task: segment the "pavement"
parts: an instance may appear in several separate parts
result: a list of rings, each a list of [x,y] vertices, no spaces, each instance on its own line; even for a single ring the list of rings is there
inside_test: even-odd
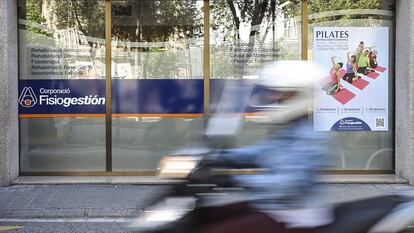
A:
[[[159,186],[153,185],[149,186],[141,185],[75,185],[17,185],[0,188],[0,218],[66,218],[103,217],[127,217],[136,216],[149,200],[158,194],[162,194],[168,186]]]
[[[169,185],[102,185],[73,184],[69,185],[16,185],[0,188],[0,223],[2,219],[21,218],[27,219],[34,218],[128,218],[137,216],[148,203],[159,195],[161,195],[168,189]],[[321,202],[334,203],[364,198],[380,195],[394,193],[414,193],[414,186],[402,184],[323,184],[321,187]],[[229,196],[229,200],[233,197]]]
[[[140,213],[147,204],[161,195],[169,188],[168,184],[161,185],[111,184],[61,184],[57,185],[47,184],[39,184],[37,185],[15,185],[8,187],[0,187],[0,232],[27,233],[57,233],[91,232],[110,233],[123,233],[132,231],[126,227],[128,222]],[[371,197],[379,195],[395,193],[403,193],[414,194],[414,187],[406,184],[321,184],[321,202],[334,203]],[[228,195],[227,200],[235,200],[234,196]]]

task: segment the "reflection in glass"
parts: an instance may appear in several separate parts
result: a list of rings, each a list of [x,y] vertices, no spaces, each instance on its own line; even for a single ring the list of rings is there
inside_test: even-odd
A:
[[[213,0],[211,3],[211,60],[212,78],[253,78],[257,75],[257,71],[266,64],[276,60],[285,59],[300,59],[300,1],[288,1],[284,2],[276,1],[260,1],[256,5],[257,1],[223,1]]]
[[[131,117],[113,118],[113,171],[154,171],[160,159],[168,153],[185,146],[189,146],[201,139],[201,131],[203,127],[203,118],[177,118],[157,117]]]
[[[104,79],[105,75],[104,54],[104,2],[99,0],[18,0],[19,44],[19,80],[29,80],[28,85],[32,82],[35,94],[39,94],[34,83],[37,80],[50,80],[42,83],[49,83],[57,88],[66,88],[59,80],[90,79]],[[104,118],[66,117],[44,116],[38,119],[35,114],[30,116],[20,117],[20,159],[22,172],[53,171],[105,171],[105,123]],[[58,97],[71,97],[69,93]],[[92,86],[88,88],[98,91],[96,87]]]
[[[202,1],[148,1],[140,0],[138,1],[112,1],[112,78],[117,79],[198,79],[203,77],[202,67],[203,63],[203,20]]]
[[[210,109],[213,113],[217,102],[223,94],[225,82],[239,82],[240,79],[256,79],[259,71],[263,66],[276,60],[297,60],[301,59],[301,34],[300,19],[301,1],[277,1],[273,0],[261,1],[226,1],[212,0],[210,3],[211,12],[210,33],[211,66],[210,103]],[[235,141],[233,146],[238,147],[253,144],[259,140],[265,138],[269,131],[268,126],[264,125],[258,124],[254,116],[243,116],[244,126]],[[224,82],[223,79],[232,79]]]
[[[203,127],[203,108],[202,104],[203,96],[203,25],[203,1],[188,0],[182,1],[115,0],[111,2],[112,12],[112,54],[113,102],[113,135],[112,139],[113,155],[113,171],[154,171],[160,158],[169,152],[190,143],[201,136]]]
[[[20,163],[22,172],[69,171],[104,171],[105,167],[105,122],[104,118],[41,118],[39,119],[20,119]]]
[[[19,0],[19,42],[21,46],[19,50],[20,57],[26,59],[20,59],[20,79],[30,79],[34,78],[41,79],[104,78],[105,69],[104,62],[104,10],[103,1],[99,0],[77,0],[73,1],[51,0]]]

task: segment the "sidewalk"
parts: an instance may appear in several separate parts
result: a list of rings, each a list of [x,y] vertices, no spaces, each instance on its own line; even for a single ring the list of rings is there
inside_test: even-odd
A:
[[[166,185],[102,185],[80,184],[74,184],[72,185],[16,185],[9,187],[0,188],[0,218],[86,218],[84,217],[95,218],[109,217],[126,218],[136,216],[149,201],[164,192],[169,187]],[[414,193],[414,186],[410,186],[402,184],[324,184],[321,189],[324,196],[322,201],[330,203],[339,202],[396,192],[405,192]]]

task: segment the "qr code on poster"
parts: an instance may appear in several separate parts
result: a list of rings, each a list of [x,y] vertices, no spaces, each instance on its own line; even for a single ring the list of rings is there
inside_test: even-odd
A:
[[[385,128],[385,118],[383,117],[376,117],[375,120],[375,128]]]

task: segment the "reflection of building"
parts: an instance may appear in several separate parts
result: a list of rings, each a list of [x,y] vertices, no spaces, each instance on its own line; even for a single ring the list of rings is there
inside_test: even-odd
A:
[[[226,21],[215,28],[210,28],[210,44],[204,44],[205,27],[201,14],[202,1],[197,2],[193,9],[183,5],[162,5],[157,1],[121,1],[113,4],[111,45],[105,44],[104,5],[91,6],[95,11],[88,11],[79,22],[69,22],[73,14],[61,20],[50,9],[55,5],[53,0],[36,1],[43,3],[40,7],[44,22],[28,20],[24,0],[3,2],[4,9],[0,9],[5,20],[0,21],[3,26],[0,30],[0,70],[1,76],[0,95],[0,129],[0,175],[2,184],[7,184],[21,172],[68,171],[106,172],[107,147],[112,149],[113,169],[119,171],[140,171],[144,173],[153,168],[162,154],[192,138],[203,129],[203,111],[197,112],[191,99],[211,90],[200,88],[200,84],[208,83],[207,74],[212,79],[228,78],[237,80],[234,68],[228,58],[233,55],[231,48],[224,46],[239,41],[233,27],[223,29],[223,25],[233,25],[232,16],[224,14]],[[414,39],[410,36],[414,30],[410,24],[414,14],[413,1],[396,1],[396,13],[387,1],[380,1],[384,7],[380,10],[361,9],[353,12],[321,12],[326,20],[322,23],[326,26],[335,25],[339,13],[346,16],[352,15],[381,26],[394,27],[394,17],[396,29],[390,37],[390,58],[390,86],[391,130],[385,133],[334,134],[340,138],[343,146],[335,165],[338,172],[396,173],[414,182],[412,140],[414,133],[411,124],[414,113],[408,106],[412,106],[412,68]],[[76,72],[88,74],[90,65],[96,70],[87,77],[104,82],[104,77],[112,86],[112,108],[120,111],[113,113],[113,131],[108,146],[106,140],[105,127],[109,125],[104,118],[105,112],[76,115],[69,111],[63,114],[17,119],[18,81],[35,79],[56,81],[58,87],[67,80],[86,79],[84,74],[65,77],[34,77],[24,71],[32,62],[29,51],[31,47],[77,49],[84,54],[69,61],[66,65],[77,64]],[[280,16],[276,21],[276,28],[273,35],[271,20],[264,21],[259,27],[262,33],[269,29],[263,41],[263,33],[258,36],[256,48],[260,48],[260,42],[266,49],[276,46],[291,56],[284,58],[298,59],[302,57],[301,48],[311,50],[311,44],[302,40],[302,19]],[[242,135],[244,144],[259,136],[263,132],[251,123],[248,133]],[[111,62],[105,61],[105,48],[112,48]],[[112,77],[105,77],[105,69],[112,67]],[[102,89],[102,87],[88,86],[90,90]],[[67,5],[67,12],[72,13],[72,5]],[[253,77],[257,69],[253,69],[249,77]],[[146,112],[131,111],[135,107]],[[204,53],[204,49],[210,49],[211,54]],[[13,15],[18,8],[20,16]],[[249,27],[241,34],[251,32]],[[88,3],[80,9],[87,9]],[[174,96],[170,100],[164,96]],[[79,24],[86,28],[80,29]],[[177,114],[178,110],[185,112]]]
[[[299,26],[298,28],[297,22],[295,18],[290,18],[286,20],[284,24],[285,33],[287,40],[297,40],[298,38],[299,30]]]

